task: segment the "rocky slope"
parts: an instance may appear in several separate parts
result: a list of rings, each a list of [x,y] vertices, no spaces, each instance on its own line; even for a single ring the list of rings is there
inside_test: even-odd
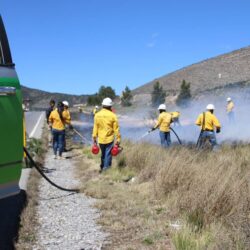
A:
[[[222,87],[236,83],[243,82],[250,80],[250,47],[246,47],[241,49],[209,59],[205,60],[183,68],[174,72],[158,78],[134,90],[133,93],[136,95],[146,95],[151,93],[153,85],[158,80],[160,83],[167,92],[168,95],[174,95],[179,92],[180,84],[184,78],[187,82],[191,82],[191,89],[193,94],[201,93],[200,92]]]

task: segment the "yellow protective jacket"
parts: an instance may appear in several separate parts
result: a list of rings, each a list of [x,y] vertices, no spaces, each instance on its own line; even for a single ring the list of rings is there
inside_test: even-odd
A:
[[[57,107],[56,109],[52,111],[49,117],[49,123],[53,124],[52,125],[52,128],[58,130],[64,130],[65,128],[65,124],[70,124],[70,117],[69,112],[66,112],[65,109],[62,113],[63,121],[61,119],[58,112],[58,111]]]
[[[71,117],[70,113],[68,109],[64,109],[63,114],[64,120],[66,124],[70,124],[71,122]]]
[[[174,111],[176,112],[171,112],[172,119],[173,118],[179,118],[180,116],[180,112]]]
[[[157,124],[156,124],[154,128],[158,128],[159,126],[159,130],[163,132],[169,132],[170,130],[170,125],[172,121],[172,117],[170,113],[165,112],[161,112],[158,118]]]
[[[234,108],[234,104],[231,100],[227,105],[227,109],[226,107],[227,113],[228,113],[232,112]]]
[[[196,121],[196,125],[200,126],[202,130],[208,130],[213,131],[215,127],[216,128],[221,128],[220,122],[219,121],[216,116],[209,111],[208,111],[199,115]],[[204,122],[204,118],[205,116],[205,120]],[[203,115],[204,114],[206,115]]]
[[[120,142],[121,138],[119,128],[118,120],[116,114],[115,114],[111,111],[107,109],[103,108],[103,109],[96,113],[95,117],[94,118],[94,124],[92,136],[94,140],[98,138],[98,143],[103,144],[107,144],[112,142],[116,138],[116,142]]]

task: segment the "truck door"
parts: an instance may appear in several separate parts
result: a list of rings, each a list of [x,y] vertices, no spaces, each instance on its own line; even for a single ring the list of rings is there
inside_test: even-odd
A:
[[[23,142],[22,99],[20,86],[14,63],[13,63],[8,41],[3,22],[0,15],[0,199],[12,195],[16,194],[20,191],[19,184],[19,180],[21,175],[23,152]]]

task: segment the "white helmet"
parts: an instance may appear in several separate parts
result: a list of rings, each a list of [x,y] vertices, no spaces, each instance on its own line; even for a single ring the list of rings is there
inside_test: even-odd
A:
[[[164,104],[160,104],[158,108],[158,110],[166,110],[166,105]]]
[[[109,98],[104,98],[102,102],[102,106],[106,106],[111,107],[113,104],[112,100]]]
[[[212,104],[208,104],[206,108],[208,110],[215,110],[215,106]]]
[[[68,101],[63,101],[63,103],[62,101],[63,105],[69,107],[69,105]]]
[[[227,99],[227,102],[230,102],[232,100],[229,96]]]

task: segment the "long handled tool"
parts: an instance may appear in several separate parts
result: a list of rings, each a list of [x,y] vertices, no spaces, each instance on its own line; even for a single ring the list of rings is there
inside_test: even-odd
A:
[[[170,127],[170,129],[175,135],[180,145],[182,145],[182,143],[179,137],[176,132],[175,132],[173,128]],[[155,130],[150,130],[148,131],[140,137],[137,141],[141,140],[142,139],[148,135],[153,131]]]
[[[152,132],[152,130],[150,130],[148,131],[142,135],[142,136],[137,139],[137,141],[140,141],[141,140]]]
[[[89,144],[91,144],[91,142],[84,137],[83,137],[81,133],[74,128],[73,130],[81,139]]]

